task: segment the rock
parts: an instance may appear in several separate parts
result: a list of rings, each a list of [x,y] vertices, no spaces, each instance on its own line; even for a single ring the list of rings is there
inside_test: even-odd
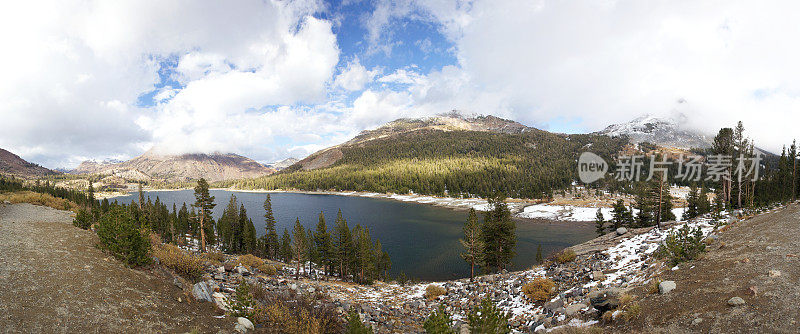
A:
[[[229,264],[227,263],[223,265],[223,269],[226,271],[230,272],[234,270],[234,268],[235,268],[233,264]]]
[[[192,294],[195,299],[199,301],[207,301],[212,302],[213,300],[211,293],[211,289],[206,282],[200,282],[193,285]]]
[[[220,274],[224,274],[226,271],[224,266],[221,266],[216,268],[216,272]]]
[[[676,288],[676,283],[673,281],[663,281],[658,286],[660,295],[661,294],[666,294],[670,292]]]
[[[212,295],[215,305],[219,308],[224,311],[228,311],[228,308],[227,297],[223,294],[219,292],[214,292]]]
[[[251,274],[250,273],[248,269],[246,267],[242,266],[237,266],[235,270],[238,273],[243,276],[247,276]]]
[[[733,297],[727,301],[727,304],[734,307],[745,305],[745,301],[740,297],[736,296],[737,297]]]
[[[560,298],[556,299],[557,300],[546,302],[543,307],[545,311],[548,313],[553,313],[559,308],[563,307],[564,305],[564,300]]]
[[[616,234],[621,236],[622,235],[626,234],[628,232],[627,228],[623,227],[619,227],[621,228],[617,228],[616,233]]]
[[[173,284],[177,287],[182,290],[183,289],[183,285],[181,281],[176,277],[173,280]]]
[[[254,325],[249,319],[242,317],[238,317],[237,320],[237,324],[242,325],[245,329],[249,330],[253,330],[254,329]]]
[[[605,279],[605,276],[602,271],[596,270],[592,272],[592,276],[593,280],[597,281],[601,281]]]
[[[773,277],[772,278],[781,276],[781,272],[778,270],[770,270],[769,273],[769,277]]]
[[[612,288],[607,290],[599,291],[595,291],[590,294],[590,302],[594,308],[598,310],[601,314],[607,311],[616,309],[619,305],[619,295],[621,294],[621,290]]]
[[[578,303],[580,304],[574,304],[567,306],[565,310],[565,314],[568,316],[572,316],[576,314],[580,311],[586,308],[588,306]]]
[[[700,324],[703,320],[702,318],[696,318],[692,321],[692,325],[696,326],[696,325]]]
[[[10,201],[6,200],[5,200],[2,202],[6,205],[10,205],[12,203]]]

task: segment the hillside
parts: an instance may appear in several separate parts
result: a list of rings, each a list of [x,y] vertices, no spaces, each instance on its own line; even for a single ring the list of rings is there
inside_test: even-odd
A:
[[[420,119],[400,119],[373,130],[363,132],[348,142],[315,153],[275,175],[253,179],[223,182],[217,185],[245,189],[343,190],[427,194],[445,196],[490,196],[499,191],[515,197],[537,198],[555,189],[568,187],[575,178],[574,162],[579,154],[590,147],[592,151],[608,157],[617,152],[627,143],[627,138],[613,138],[601,135],[562,135],[527,127],[516,122],[491,116],[466,117],[451,113],[442,116]]]
[[[31,163],[8,151],[0,148],[0,174],[9,175],[25,178],[35,178],[59,174],[59,173],[48,169],[33,163]]]
[[[603,130],[595,134],[614,136],[626,136],[630,138],[632,143],[639,144],[637,143],[648,142],[658,146],[684,149],[699,148],[706,148],[710,147],[713,136],[707,136],[699,131],[689,128],[680,120],[656,117],[648,115],[644,115],[629,122],[610,125]]]
[[[165,155],[159,154],[151,150],[138,157],[124,162],[114,163],[106,162],[102,163],[92,162],[85,162],[70,173],[75,174],[99,174],[112,175],[131,180],[170,182],[184,182],[198,179],[202,177],[210,181],[217,181],[256,177],[271,174],[275,171],[251,159],[235,154],[199,154]]]

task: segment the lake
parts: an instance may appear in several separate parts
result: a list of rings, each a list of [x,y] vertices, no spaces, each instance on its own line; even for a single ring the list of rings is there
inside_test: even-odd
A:
[[[323,211],[330,232],[337,213],[340,208],[351,229],[358,223],[369,228],[373,241],[379,237],[384,251],[389,253],[392,263],[391,274],[396,275],[402,272],[410,277],[431,281],[469,277],[469,266],[458,256],[462,249],[458,240],[462,237],[462,228],[467,216],[467,211],[450,209],[431,205],[396,201],[389,199],[321,194],[311,194],[284,192],[272,192],[271,198],[278,234],[282,235],[284,227],[290,230],[298,216],[303,227],[314,229],[318,221],[318,212]],[[536,249],[540,244],[545,257],[553,252],[595,238],[594,226],[589,223],[538,221],[517,219],[517,255],[513,262],[513,270],[526,269],[535,264]],[[263,204],[267,194],[263,193],[210,190],[211,195],[215,197],[214,218],[220,217],[232,193],[245,206],[248,215],[253,221],[259,236],[264,235]],[[157,197],[171,208],[174,202],[179,208],[184,202],[188,205],[194,202],[194,190],[175,191],[148,191],[144,193],[154,201]],[[138,194],[134,193],[130,195],[109,199],[127,203],[138,199]]]

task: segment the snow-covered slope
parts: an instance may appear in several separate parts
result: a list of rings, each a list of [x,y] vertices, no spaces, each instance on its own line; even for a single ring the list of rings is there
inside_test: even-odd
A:
[[[629,137],[633,143],[649,142],[661,146],[687,149],[694,148],[705,148],[710,147],[711,139],[707,136],[699,131],[688,128],[685,123],[681,119],[686,117],[670,118],[661,118],[649,115],[645,115],[626,123],[613,124],[598,133],[613,136],[620,136],[625,135]]]

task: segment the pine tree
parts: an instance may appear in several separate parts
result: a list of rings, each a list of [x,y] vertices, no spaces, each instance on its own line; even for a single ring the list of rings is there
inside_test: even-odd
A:
[[[218,234],[220,242],[227,251],[234,252],[236,251],[234,247],[234,226],[239,218],[238,203],[235,195],[231,195],[228,205],[223,211],[223,213],[217,223]]]
[[[349,227],[347,226],[347,222],[342,216],[341,210],[338,210],[337,216],[334,227],[334,247],[336,262],[338,265],[338,272],[341,279],[345,279],[347,273],[346,268],[349,263],[350,257],[351,236]]]
[[[244,253],[250,254],[254,254],[257,250],[256,245],[257,247],[257,241],[256,230],[253,223],[251,219],[247,218],[243,225],[244,225],[243,234]],[[246,217],[246,213],[244,216]]]
[[[543,263],[543,257],[541,244],[540,243],[537,247],[537,249],[535,257],[536,263],[539,264]]]
[[[423,328],[427,334],[451,334],[456,332],[452,328],[452,321],[449,314],[446,311],[444,304],[440,304],[437,310],[434,310],[425,321],[423,324]]]
[[[207,238],[209,243],[214,243],[214,224],[211,210],[215,207],[214,200],[214,196],[210,196],[209,191],[209,186],[207,182],[204,178],[202,178],[197,181],[197,185],[195,188],[195,195],[196,201],[193,207],[198,208],[198,215],[197,219],[199,222],[200,234],[201,238],[200,251],[205,253]]]
[[[320,264],[323,265],[327,274],[331,274],[332,259],[333,253],[331,239],[331,237],[327,230],[325,219],[323,212],[320,212],[318,222],[314,236],[314,242],[315,242]]]
[[[287,229],[285,228],[282,236],[280,248],[278,253],[281,258],[284,262],[289,263],[292,259],[292,242],[291,237]]]
[[[613,218],[612,217],[613,226],[615,230],[623,226],[629,225],[632,221],[632,214],[625,205],[622,199],[618,199],[613,208],[612,214]]]
[[[293,258],[297,261],[295,278],[299,280],[300,269],[302,264],[304,264],[307,259],[308,252],[306,236],[305,230],[303,226],[299,223],[299,218],[297,218],[294,226],[292,234],[293,234],[292,253]]]
[[[687,205],[684,220],[694,219],[700,215],[700,195],[698,192],[698,188],[693,184],[690,188],[689,192],[686,199]]]
[[[463,228],[463,238],[459,240],[464,250],[460,255],[470,266],[471,273],[470,280],[473,280],[475,275],[475,265],[481,263],[483,251],[483,240],[481,236],[481,226],[474,208],[470,208],[467,220]]]
[[[498,272],[506,268],[510,263],[515,254],[516,238],[516,225],[512,218],[504,197],[500,196],[496,196],[489,199],[489,206],[491,210],[485,213],[481,234],[483,241],[484,248],[483,257],[483,266],[485,271],[490,272],[494,271]]]
[[[605,233],[605,220],[601,208],[598,208],[596,215],[595,226],[596,224],[596,233],[600,236],[604,235]]]
[[[267,254],[267,257],[271,259],[277,259],[278,255],[279,244],[278,235],[275,228],[276,222],[273,213],[270,194],[267,194],[267,197],[264,203],[264,207],[266,211],[265,218],[265,254]]]

